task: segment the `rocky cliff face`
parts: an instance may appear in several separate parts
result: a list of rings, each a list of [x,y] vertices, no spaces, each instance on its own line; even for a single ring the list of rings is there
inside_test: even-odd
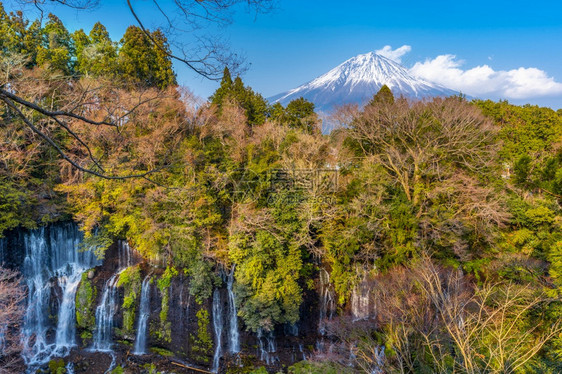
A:
[[[223,281],[221,287],[214,290],[212,297],[199,303],[189,293],[189,278],[180,272],[169,278],[169,282],[158,282],[165,277],[164,269],[148,264],[123,241],[115,243],[107,250],[104,261],[98,260],[91,252],[83,250],[81,234],[74,223],[64,223],[37,230],[16,230],[8,233],[0,242],[0,262],[22,271],[29,292],[24,328],[25,349],[23,356],[30,372],[62,357],[69,371],[86,373],[101,372],[117,366],[127,367],[137,373],[144,364],[156,364],[164,369],[168,367],[177,372],[193,367],[213,372],[222,372],[229,368],[264,366],[274,370],[305,359],[326,342],[322,320],[330,318],[334,314],[333,294],[329,289],[329,277],[318,277],[316,290],[308,291],[301,309],[301,320],[295,325],[278,326],[272,331],[249,332],[237,315],[236,296],[233,291],[233,273],[226,269],[216,269]]]

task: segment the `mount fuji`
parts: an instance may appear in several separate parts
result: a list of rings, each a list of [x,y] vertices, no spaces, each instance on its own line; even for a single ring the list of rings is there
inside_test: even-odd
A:
[[[389,87],[395,96],[403,96],[414,99],[420,99],[438,96],[444,97],[458,94],[458,92],[413,76],[401,65],[383,56],[371,52],[353,57],[328,72],[313,80],[296,88],[269,98],[270,103],[278,102],[284,105],[295,99],[302,97],[314,103],[318,111],[327,112],[337,105],[352,103],[362,105],[369,101],[378,90],[385,84]]]

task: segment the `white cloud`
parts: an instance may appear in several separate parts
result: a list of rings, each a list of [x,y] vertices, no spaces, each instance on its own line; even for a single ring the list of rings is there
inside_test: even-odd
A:
[[[411,74],[472,96],[505,98],[510,99],[526,99],[536,97],[558,95],[562,94],[562,83],[557,82],[544,71],[537,68],[526,68],[522,67],[506,71],[502,70],[496,71],[488,65],[482,65],[466,70],[461,68],[465,61],[457,59],[455,55],[447,54],[421,62],[417,62],[410,70]]]
[[[401,57],[411,51],[411,46],[407,45],[404,45],[394,50],[392,48],[390,45],[386,45],[381,49],[375,51],[376,54],[383,56],[398,63],[401,63]]]

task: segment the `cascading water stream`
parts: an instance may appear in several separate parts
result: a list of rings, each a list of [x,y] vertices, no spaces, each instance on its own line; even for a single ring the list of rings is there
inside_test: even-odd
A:
[[[92,251],[83,251],[80,247],[82,236],[75,224],[60,224],[20,233],[18,244],[23,246],[25,255],[22,272],[27,286],[28,292],[22,334],[23,351],[22,355],[26,364],[31,368],[45,363],[55,356],[64,356],[68,354],[71,348],[75,346],[75,294],[83,272],[99,264]],[[57,310],[51,310],[51,305],[57,305],[51,302],[52,289],[58,284],[61,289],[62,297],[59,301]],[[54,327],[49,318],[54,313],[57,317],[56,333],[52,334]]]
[[[95,317],[96,325],[92,349],[95,351],[106,352],[112,352],[112,334],[114,314],[116,313],[117,309],[116,294],[118,278],[119,278],[120,272],[108,279],[104,285],[101,302],[96,309]]]
[[[370,291],[368,286],[365,282],[361,282],[353,289],[351,299],[352,314],[353,322],[369,318],[370,314]]]
[[[114,321],[114,316],[118,309],[117,300],[117,284],[121,273],[128,267],[133,265],[133,255],[131,249],[126,241],[122,240],[118,242],[118,268],[116,273],[106,281],[103,288],[101,301],[96,309],[95,316],[96,324],[93,341],[92,350],[102,352],[112,352],[112,346],[113,342],[112,337]]]
[[[322,336],[326,334],[326,320],[331,320],[333,317],[335,309],[335,297],[334,292],[332,286],[330,282],[330,276],[328,272],[324,269],[320,269],[319,275],[320,285],[320,294],[319,317],[319,324],[318,328],[319,332]]]
[[[76,333],[75,300],[76,292],[84,271],[86,270],[81,268],[70,271],[70,275],[59,278],[59,283],[63,291],[62,296],[62,301],[60,305],[58,321],[56,331],[55,346],[56,344],[55,354],[59,356],[66,356],[72,347],[76,346]]]
[[[123,269],[129,267],[133,265],[133,254],[129,245],[127,241],[123,240],[119,240],[118,243],[118,267],[119,269]]]
[[[272,331],[268,332],[266,336],[261,328],[257,333],[260,360],[266,362],[267,365],[273,365],[277,360],[278,362],[278,357],[273,353],[276,353],[275,339]]]
[[[136,335],[134,351],[133,353],[136,355],[141,355],[146,353],[147,329],[148,320],[150,315],[150,286],[151,280],[150,276],[146,276],[142,283],[139,316]]]
[[[215,351],[213,361],[212,372],[217,373],[219,369],[220,361],[222,350],[222,333],[223,329],[222,306],[220,294],[219,290],[215,289],[213,293],[213,302],[212,306],[213,316],[213,324],[215,336]]]
[[[325,269],[321,268],[319,273],[320,287],[319,313],[318,320],[318,332],[320,336],[316,343],[316,350],[320,352],[326,351],[325,336],[327,332],[327,325],[326,321],[332,320],[335,310],[335,294],[332,286],[330,282],[330,275]],[[327,349],[330,350],[331,346]]]
[[[228,305],[229,335],[229,350],[231,354],[235,354],[240,352],[240,336],[238,328],[238,318],[237,313],[235,296],[233,292],[234,274],[235,266],[233,266],[227,278]]]

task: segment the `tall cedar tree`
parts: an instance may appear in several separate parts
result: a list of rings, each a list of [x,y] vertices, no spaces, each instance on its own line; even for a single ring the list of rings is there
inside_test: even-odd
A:
[[[162,89],[172,85],[176,85],[176,76],[172,69],[172,63],[166,51],[162,50],[159,45],[168,50],[167,42],[163,33],[158,30],[151,33],[151,37],[156,41],[159,46],[155,45],[139,27],[129,25],[121,41],[122,46],[119,52],[119,69],[124,79],[128,80],[132,83],[139,83],[144,86],[149,87],[158,87]]]

